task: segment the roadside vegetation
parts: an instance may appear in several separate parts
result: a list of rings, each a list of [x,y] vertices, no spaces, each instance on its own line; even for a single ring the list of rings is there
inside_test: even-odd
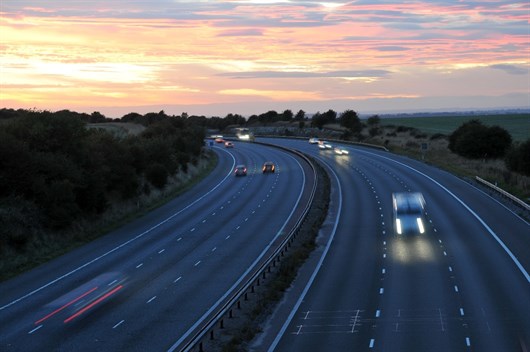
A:
[[[237,127],[245,127],[256,135],[277,135],[307,138],[316,137],[383,146],[393,152],[419,159],[465,178],[481,177],[528,202],[530,198],[530,138],[520,139],[529,129],[530,114],[497,115],[458,117],[415,117],[403,123],[415,123],[417,127],[399,125],[400,118],[382,118],[376,115],[361,120],[355,111],[349,110],[340,113],[330,110],[308,117],[303,110],[293,113],[290,109],[282,112],[270,111],[245,118],[237,114],[229,114],[224,117],[189,116],[186,112],[176,116],[163,112],[142,114],[130,113],[119,119],[110,119],[97,112],[89,114],[63,110],[55,112],[17,109],[0,109],[0,270],[0,281],[8,278],[87,242],[171,198],[212,170],[216,162],[215,155],[204,150],[204,139],[208,133],[232,134]]]

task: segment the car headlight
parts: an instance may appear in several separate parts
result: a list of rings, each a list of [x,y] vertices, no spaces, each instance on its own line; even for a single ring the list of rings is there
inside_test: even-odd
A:
[[[402,234],[402,231],[401,222],[399,218],[397,219],[396,220],[396,229],[398,234]]]
[[[418,227],[421,234],[422,232],[422,235],[425,231],[422,220],[421,218],[417,218]]]

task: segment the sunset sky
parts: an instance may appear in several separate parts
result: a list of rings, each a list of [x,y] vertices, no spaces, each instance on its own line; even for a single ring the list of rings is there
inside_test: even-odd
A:
[[[263,113],[269,110],[302,109],[307,112],[352,109],[360,113],[382,113],[412,111],[530,107],[530,2],[485,0],[423,1],[363,0],[353,1],[243,0],[237,1],[187,0],[0,0],[0,107],[56,110],[67,109],[86,112],[99,111],[109,117],[120,117],[129,112],[165,111],[170,114],[190,113],[211,116],[224,116],[230,112],[246,115]]]

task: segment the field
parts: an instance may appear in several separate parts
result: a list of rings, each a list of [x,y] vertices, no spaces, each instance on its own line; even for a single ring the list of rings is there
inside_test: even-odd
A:
[[[523,142],[530,138],[530,114],[499,114],[497,115],[466,115],[426,116],[400,117],[381,117],[381,124],[384,126],[394,125],[399,126],[413,127],[430,134],[440,133],[445,135],[449,135],[463,123],[472,119],[477,119],[483,122],[483,124],[488,126],[497,125],[507,130],[511,135],[514,141]]]

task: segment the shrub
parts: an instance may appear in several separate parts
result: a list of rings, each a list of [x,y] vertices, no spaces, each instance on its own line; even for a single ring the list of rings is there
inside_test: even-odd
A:
[[[454,152],[462,156],[473,159],[482,158],[498,158],[504,156],[511,144],[512,140],[510,134],[504,129],[498,126],[486,127],[478,120],[471,120],[458,127],[449,137],[449,149]]]

